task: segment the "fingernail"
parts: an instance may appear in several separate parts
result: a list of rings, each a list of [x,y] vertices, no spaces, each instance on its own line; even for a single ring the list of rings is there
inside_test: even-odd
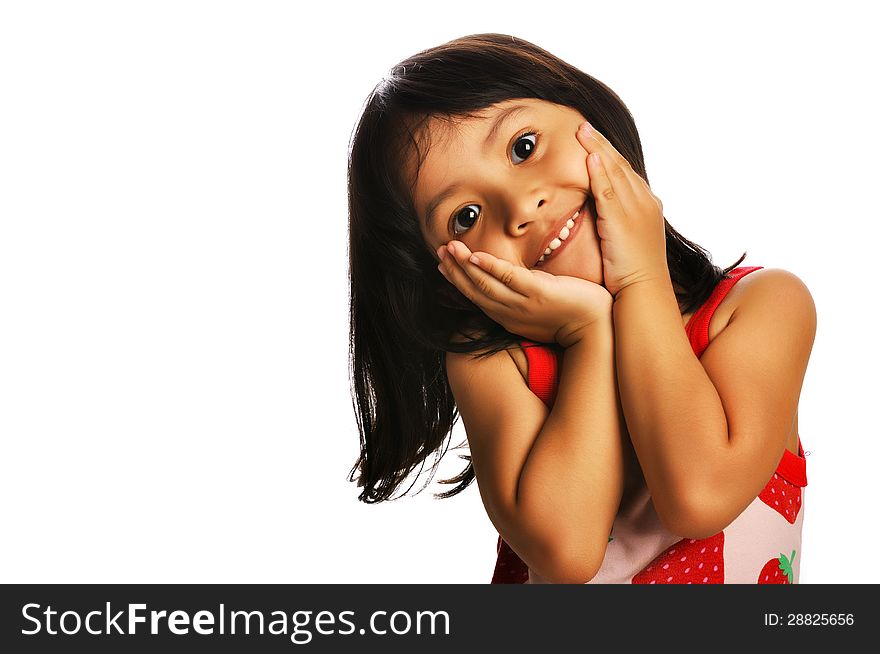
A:
[[[436,253],[441,262],[442,261],[443,261],[447,253],[446,246],[444,245],[439,248]]]
[[[583,133],[588,135],[592,134],[593,131],[592,127],[589,122],[584,122],[579,128]]]
[[[479,258],[475,255],[471,255],[469,259],[469,261],[475,265],[479,266],[480,262]]]

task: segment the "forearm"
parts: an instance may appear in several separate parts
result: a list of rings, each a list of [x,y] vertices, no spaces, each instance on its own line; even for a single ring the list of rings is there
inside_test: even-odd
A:
[[[584,331],[583,338],[565,350],[555,403],[531,449],[521,474],[517,491],[517,509],[526,515],[554,521],[558,529],[558,560],[576,562],[575,569],[596,571],[601,564],[613,521],[619,507],[623,485],[622,414],[619,407],[614,359],[613,326],[609,315],[607,320],[592,324]]]
[[[726,417],[717,391],[693,351],[687,337],[670,280],[666,278],[639,283],[625,288],[618,293],[613,306],[617,372],[621,402],[630,436],[658,514],[662,516],[678,516],[691,488],[703,488],[705,471],[715,469],[711,462],[720,461],[728,445]]]

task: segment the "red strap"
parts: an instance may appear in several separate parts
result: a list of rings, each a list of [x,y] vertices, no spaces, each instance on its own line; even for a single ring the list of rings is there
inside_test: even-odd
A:
[[[564,349],[558,346],[538,343],[530,341],[522,341],[522,346],[528,361],[528,386],[550,409],[554,405],[558,384],[558,370]]]
[[[799,437],[798,442],[798,457],[786,448],[783,452],[783,456],[776,470],[777,474],[796,486],[803,487],[807,486],[806,465],[803,448]]]

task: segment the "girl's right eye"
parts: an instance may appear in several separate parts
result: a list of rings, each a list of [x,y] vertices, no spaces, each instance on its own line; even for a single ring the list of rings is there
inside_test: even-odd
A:
[[[458,235],[468,230],[478,220],[480,208],[478,204],[471,204],[466,206],[454,215],[452,228],[455,235]]]

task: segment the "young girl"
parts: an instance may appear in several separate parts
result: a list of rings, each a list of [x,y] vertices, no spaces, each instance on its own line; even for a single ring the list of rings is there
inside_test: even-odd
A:
[[[349,164],[351,351],[361,453],[356,465],[361,502],[383,502],[446,440],[460,412],[467,434],[471,464],[450,482],[460,485],[438,497],[452,497],[476,478],[484,507],[500,535],[493,583],[798,583],[806,474],[797,421],[798,400],[815,333],[815,308],[807,288],[793,273],[758,266],[717,268],[706,251],[679,235],[663,217],[662,204],[648,186],[639,136],[627,107],[609,87],[531,43],[507,35],[483,34],[458,39],[403,60],[371,94],[353,138]]]

